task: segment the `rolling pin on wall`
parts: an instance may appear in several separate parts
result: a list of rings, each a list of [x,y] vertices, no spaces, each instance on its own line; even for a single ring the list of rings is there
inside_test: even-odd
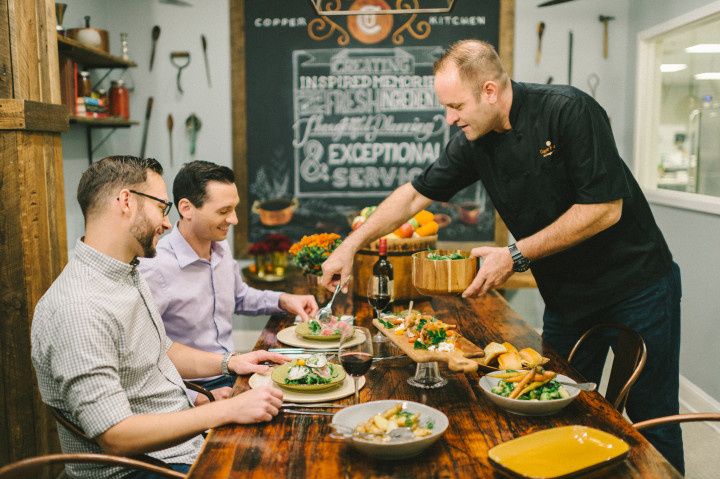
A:
[[[613,16],[599,15],[598,19],[603,25],[603,58],[608,59],[608,23],[616,18]]]

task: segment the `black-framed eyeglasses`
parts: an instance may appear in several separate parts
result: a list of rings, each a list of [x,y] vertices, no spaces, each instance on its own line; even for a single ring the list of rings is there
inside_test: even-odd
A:
[[[168,215],[173,205],[173,203],[145,193],[133,190],[129,190],[131,193],[152,199],[161,203],[164,205],[163,211],[163,215],[166,216]]]

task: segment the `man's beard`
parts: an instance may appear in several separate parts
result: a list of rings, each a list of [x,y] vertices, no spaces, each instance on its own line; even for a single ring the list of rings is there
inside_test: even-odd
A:
[[[142,215],[131,228],[131,233],[143,249],[143,253],[142,257],[151,258],[156,255],[156,250],[154,245],[153,245],[156,229],[152,227],[147,217],[144,213]]]

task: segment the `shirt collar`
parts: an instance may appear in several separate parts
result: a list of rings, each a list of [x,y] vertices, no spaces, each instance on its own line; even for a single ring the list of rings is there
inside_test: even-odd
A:
[[[512,129],[516,131],[519,127],[519,113],[524,103],[526,96],[526,91],[525,86],[512,80],[511,82],[513,97],[509,117]]]
[[[478,140],[486,143],[495,144],[499,142],[505,141],[505,139],[513,135],[518,135],[522,124],[523,117],[519,115],[526,99],[526,88],[523,84],[511,81],[513,96],[509,117],[511,128],[509,131],[500,133],[492,130]]]
[[[132,283],[132,274],[135,270],[138,262],[136,257],[131,263],[125,263],[101,252],[83,242],[84,236],[76,241],[74,253],[75,258],[114,281],[121,282]]]
[[[207,261],[199,256],[183,236],[179,229],[179,221],[168,234],[168,240],[177,258],[178,264],[181,269],[197,261]],[[225,252],[220,243],[212,241],[211,246],[211,265],[215,266],[219,260],[223,257]]]

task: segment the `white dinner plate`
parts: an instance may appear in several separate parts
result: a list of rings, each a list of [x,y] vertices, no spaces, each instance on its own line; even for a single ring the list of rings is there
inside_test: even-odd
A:
[[[276,338],[281,342],[290,346],[311,349],[317,349],[338,348],[340,344],[340,340],[310,340],[299,337],[295,331],[295,326],[291,326],[283,329],[277,333]],[[360,344],[365,340],[364,334],[360,331],[356,329],[353,337],[348,343],[349,346]]]

